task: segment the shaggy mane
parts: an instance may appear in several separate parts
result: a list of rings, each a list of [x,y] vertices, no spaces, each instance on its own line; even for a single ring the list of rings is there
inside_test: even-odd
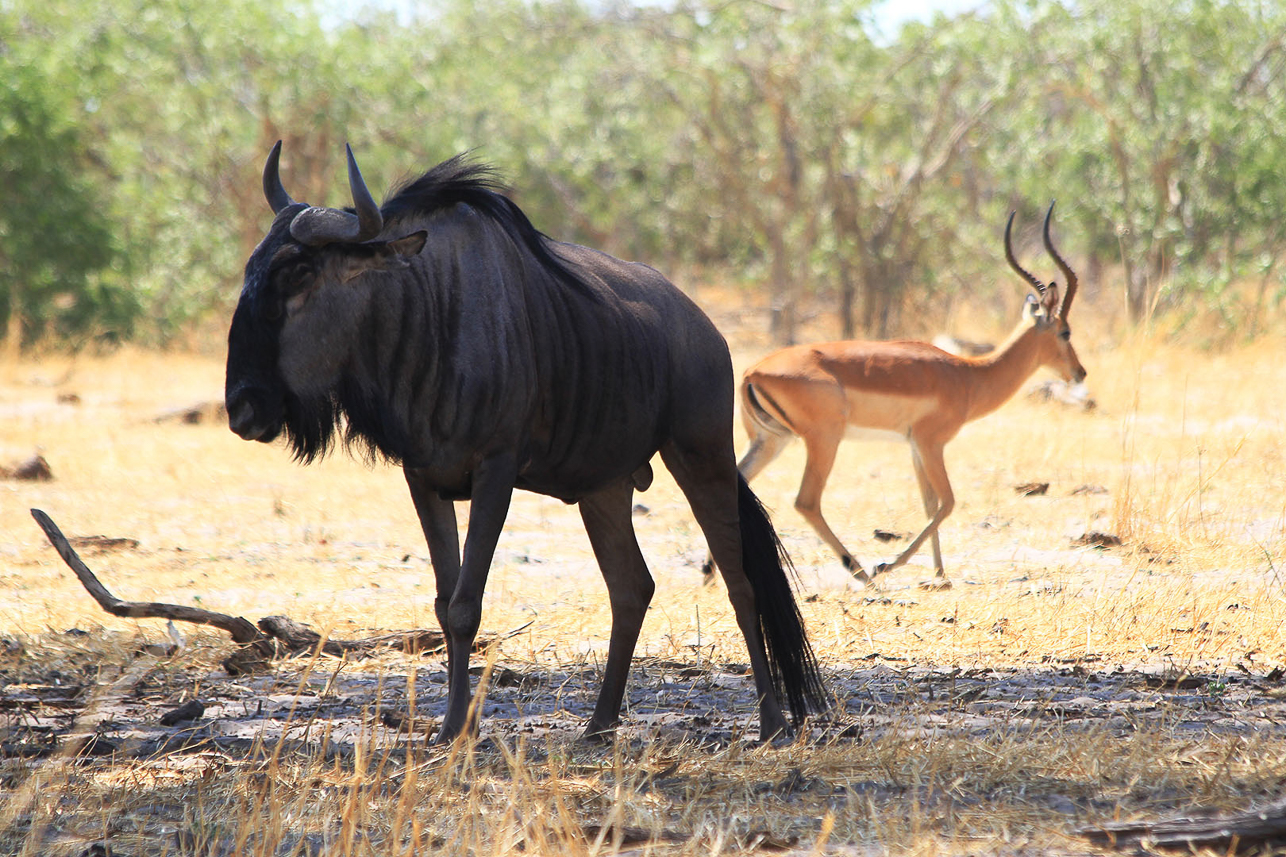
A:
[[[380,210],[386,222],[431,214],[461,203],[465,204],[497,223],[521,246],[527,247],[541,265],[558,279],[585,295],[593,297],[597,294],[572,270],[551,252],[547,243],[553,240],[535,228],[522,210],[503,193],[505,187],[495,168],[490,165],[472,160],[469,153],[461,153],[433,167],[418,178],[404,182],[396,187]]]

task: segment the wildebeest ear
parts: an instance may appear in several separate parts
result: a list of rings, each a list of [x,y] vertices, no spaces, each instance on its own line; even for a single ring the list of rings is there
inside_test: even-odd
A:
[[[389,248],[399,255],[408,258],[419,254],[427,242],[427,231],[421,230],[404,237],[388,242]]]
[[[378,242],[362,245],[363,254],[350,256],[347,261],[349,266],[343,280],[349,281],[366,272],[400,270],[410,266],[411,259],[423,249],[427,239],[427,232],[422,230],[403,237],[385,242]]]

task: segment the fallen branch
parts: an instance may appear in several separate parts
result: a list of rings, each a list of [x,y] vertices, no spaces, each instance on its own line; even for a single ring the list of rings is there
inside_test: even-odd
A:
[[[445,639],[440,631],[421,629],[390,633],[352,641],[328,639],[323,643],[322,636],[307,626],[284,616],[263,617],[256,625],[245,618],[192,607],[154,602],[126,602],[113,595],[80,558],[71,543],[47,514],[38,509],[32,509],[31,513],[63,560],[71,569],[89,593],[106,612],[116,616],[134,618],[157,618],[213,626],[228,633],[242,647],[222,664],[230,673],[239,674],[266,667],[267,660],[285,655],[310,654],[317,651],[334,656],[366,656],[378,649],[394,648],[412,654],[445,649]],[[480,650],[500,638],[485,634],[474,641],[474,650]],[[506,637],[520,633],[527,625],[509,633]]]
[[[1082,828],[1078,831],[1081,835],[1098,842],[1111,845],[1119,849],[1128,847],[1171,848],[1188,850],[1205,847],[1230,853],[1267,843],[1277,845],[1286,842],[1286,799],[1280,799],[1259,808],[1228,816],[1198,817],[1184,817],[1155,821],[1115,822]]]
[[[259,620],[257,625],[266,635],[282,642],[293,652],[315,651],[320,643],[322,653],[335,656],[354,655],[366,655],[377,649],[386,648],[399,649],[409,654],[428,653],[445,650],[446,646],[445,637],[441,631],[426,629],[395,632],[354,640],[327,639],[323,644],[321,635],[305,624],[299,623],[285,616],[268,616]],[[476,643],[475,648],[487,645],[494,639],[489,637]]]
[[[119,599],[106,589],[79,556],[58,527],[42,510],[32,508],[31,513],[63,560],[71,569],[89,593],[105,611],[115,616],[137,618],[160,618],[212,626],[228,632],[236,643],[253,646],[266,656],[274,655],[272,641],[253,624],[243,618],[197,608],[153,602],[127,602]]]

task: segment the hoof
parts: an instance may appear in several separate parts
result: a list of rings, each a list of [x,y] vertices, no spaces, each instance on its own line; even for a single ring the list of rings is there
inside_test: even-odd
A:
[[[443,746],[452,744],[466,734],[472,739],[477,739],[480,733],[479,724],[475,721],[466,728],[448,728],[444,721],[428,743],[433,746]]]
[[[786,722],[776,726],[762,726],[760,732],[760,743],[767,745],[778,747],[784,746],[793,742],[795,736],[794,731]]]
[[[930,580],[920,581],[919,588],[923,590],[938,591],[951,590],[952,584],[950,580],[944,577],[936,577]]]
[[[711,560],[707,560],[701,567],[701,573],[703,576],[705,583],[709,584],[714,582],[715,563]]]
[[[841,561],[843,566],[856,580],[868,585],[871,581],[871,576],[864,570],[860,564],[850,556],[842,556]]]
[[[581,743],[597,746],[601,746],[612,742],[615,737],[615,726],[603,726],[597,725],[591,722],[586,727],[579,739]]]
[[[896,567],[891,563],[884,562],[886,563],[880,563],[875,566],[872,576],[888,573]]]

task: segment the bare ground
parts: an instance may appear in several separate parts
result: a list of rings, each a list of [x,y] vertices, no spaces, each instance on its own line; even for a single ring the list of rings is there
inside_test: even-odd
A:
[[[1281,364],[1269,354],[1238,356],[1255,389],[1230,385],[1226,363],[1146,349],[1086,357],[1104,376],[1094,413],[1017,400],[947,448],[960,505],[942,532],[954,589],[939,593],[914,586],[928,570],[915,564],[864,590],[851,581],[789,507],[802,458],[795,448],[757,482],[799,567],[801,604],[835,704],[789,745],[758,745],[743,650],[720,587],[699,582],[703,548],[673,486],[663,479],[640,500],[635,522],[659,586],[629,687],[626,721],[615,745],[586,745],[576,739],[596,694],[606,637],[607,603],[574,512],[544,498],[519,498],[498,554],[484,614],[485,630],[508,636],[474,665],[488,670],[480,742],[450,750],[425,745],[445,702],[441,656],[388,653],[366,660],[295,657],[257,676],[229,676],[219,665],[232,645],[217,633],[184,627],[178,651],[163,623],[103,616],[45,542],[26,510],[43,507],[84,544],[85,559],[121,598],[168,600],[256,618],[282,612],[336,636],[433,625],[427,556],[397,472],[339,458],[302,470],[279,448],[240,443],[216,420],[156,419],[219,395],[219,361],[123,353],[109,361],[19,366],[0,384],[0,458],[17,461],[40,449],[54,481],[0,483],[0,587],[8,592],[0,623],[0,853],[112,854],[682,853],[1099,853],[1079,831],[1117,819],[1244,808],[1272,800],[1286,783],[1286,648],[1281,580],[1283,442],[1272,405],[1253,392]],[[913,532],[920,518],[905,449],[857,444],[843,453],[828,497],[828,515],[866,562],[897,552],[871,531]],[[199,718],[163,726],[165,714],[196,698],[205,706]],[[1081,535],[1115,534],[1121,547],[1078,546]],[[1051,484],[1044,496],[1026,496],[1015,487],[1034,480]]]

